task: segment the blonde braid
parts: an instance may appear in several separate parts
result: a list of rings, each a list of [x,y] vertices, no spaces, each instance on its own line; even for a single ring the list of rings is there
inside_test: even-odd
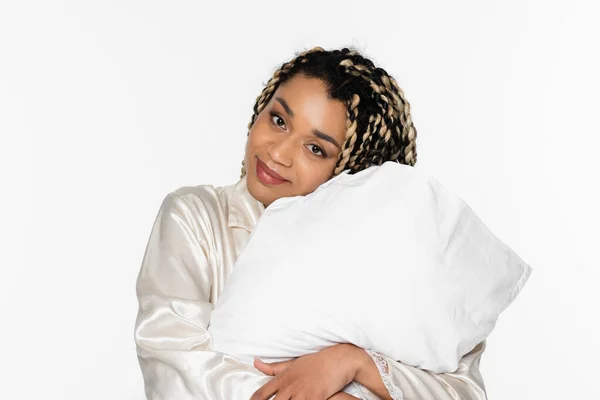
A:
[[[358,105],[360,102],[360,97],[355,93],[347,111],[347,121],[346,140],[344,144],[344,148],[338,158],[338,161],[334,170],[334,176],[337,175],[343,171],[344,167],[349,161],[351,152],[354,150],[354,146],[358,135],[356,130],[358,114]]]
[[[359,77],[365,80],[376,95],[376,102],[381,110],[382,114],[371,115],[365,132],[362,136],[361,144],[356,154],[351,158],[340,155],[334,171],[335,176],[345,169],[356,170],[358,166],[364,168],[368,165],[359,165],[359,157],[369,148],[372,141],[372,134],[378,131],[378,136],[374,145],[374,152],[371,162],[381,165],[385,160],[381,157],[379,150],[380,145],[387,144],[391,137],[392,131],[388,126],[382,115],[387,116],[392,122],[394,117],[399,115],[399,109],[395,106],[394,102],[390,102],[385,93],[390,93],[385,84],[381,86],[375,80],[374,72],[368,67],[364,65],[354,63],[352,59],[345,59],[339,63],[341,66],[345,67],[345,71],[353,76]],[[356,137],[350,139],[354,145]],[[389,97],[394,97],[391,93]]]
[[[389,76],[389,81],[392,83],[393,87],[398,94],[399,99],[398,103],[401,108],[400,122],[403,128],[402,133],[402,140],[407,143],[405,148],[397,152],[395,156],[397,158],[403,150],[404,152],[404,163],[408,165],[414,166],[417,158],[416,145],[416,138],[417,134],[416,129],[413,124],[410,112],[410,104],[405,98],[404,92],[398,85],[393,77]]]

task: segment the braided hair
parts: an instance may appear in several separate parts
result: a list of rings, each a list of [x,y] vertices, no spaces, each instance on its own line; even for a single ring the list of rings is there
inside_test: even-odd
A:
[[[387,161],[395,161],[405,165],[414,166],[416,162],[416,131],[410,115],[410,107],[396,81],[383,69],[375,66],[372,61],[361,55],[358,51],[345,48],[338,50],[327,51],[318,46],[298,54],[296,58],[283,64],[273,75],[257,98],[254,107],[254,113],[248,126],[249,132],[260,113],[269,102],[278,87],[298,74],[319,79],[326,85],[330,98],[344,103],[347,107],[347,126],[344,145],[333,170],[333,177],[347,169],[350,175],[374,165],[380,165]],[[241,178],[246,174],[245,164],[242,160]]]

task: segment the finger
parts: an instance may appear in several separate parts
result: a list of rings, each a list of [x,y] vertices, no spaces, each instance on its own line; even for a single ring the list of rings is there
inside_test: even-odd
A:
[[[272,370],[273,368],[268,365],[257,358],[255,358],[253,364],[255,368],[256,368],[263,373],[267,375],[273,375]]]
[[[269,398],[278,392],[280,380],[276,377],[272,379],[267,383],[260,388],[251,396],[250,400],[266,400],[271,399]]]
[[[289,391],[281,390],[280,391],[279,390],[274,398],[273,396],[273,400],[293,400],[292,394]]]
[[[273,371],[275,375],[278,375],[279,374],[289,367],[294,361],[295,360],[290,360],[288,361],[280,362],[272,364],[273,366]]]
[[[282,362],[270,363],[266,363],[257,358],[255,358],[254,362],[254,366],[262,372],[267,375],[271,375],[272,376],[276,375],[280,373],[288,367],[290,366],[293,360]]]
[[[265,363],[256,357],[254,361],[254,366],[259,370],[265,374],[268,375],[274,376],[275,374],[275,369],[273,364]]]

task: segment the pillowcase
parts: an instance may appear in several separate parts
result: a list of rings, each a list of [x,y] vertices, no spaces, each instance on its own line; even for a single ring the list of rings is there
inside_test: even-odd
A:
[[[515,299],[530,276],[531,268],[510,248],[492,233],[469,206],[422,169],[390,161],[351,175],[346,171],[324,183],[309,195],[280,198],[268,206],[254,228],[212,313],[208,329],[213,339],[213,350],[225,353],[251,364],[256,356],[267,362],[283,361],[316,352],[339,343],[348,343],[378,352],[406,364],[438,373],[455,371],[461,358],[490,334],[500,314]]]

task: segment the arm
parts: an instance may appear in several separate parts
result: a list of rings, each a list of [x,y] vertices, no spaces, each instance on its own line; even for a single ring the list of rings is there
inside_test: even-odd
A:
[[[135,342],[148,400],[235,398],[249,398],[250,394],[269,379],[253,367],[224,354],[211,351],[212,341],[207,329],[213,306],[209,301],[213,278],[213,270],[206,235],[206,221],[198,221],[188,203],[181,197],[171,193],[164,199],[152,229],[136,284],[136,290],[139,306],[135,327]]]
[[[487,400],[483,381],[479,369],[480,358],[486,346],[487,342],[483,341],[461,359],[457,371],[450,373],[437,374],[406,365],[374,352],[358,349],[362,354],[357,355],[361,360],[354,380],[382,399],[412,400]],[[370,362],[365,361],[364,354],[369,356]]]

